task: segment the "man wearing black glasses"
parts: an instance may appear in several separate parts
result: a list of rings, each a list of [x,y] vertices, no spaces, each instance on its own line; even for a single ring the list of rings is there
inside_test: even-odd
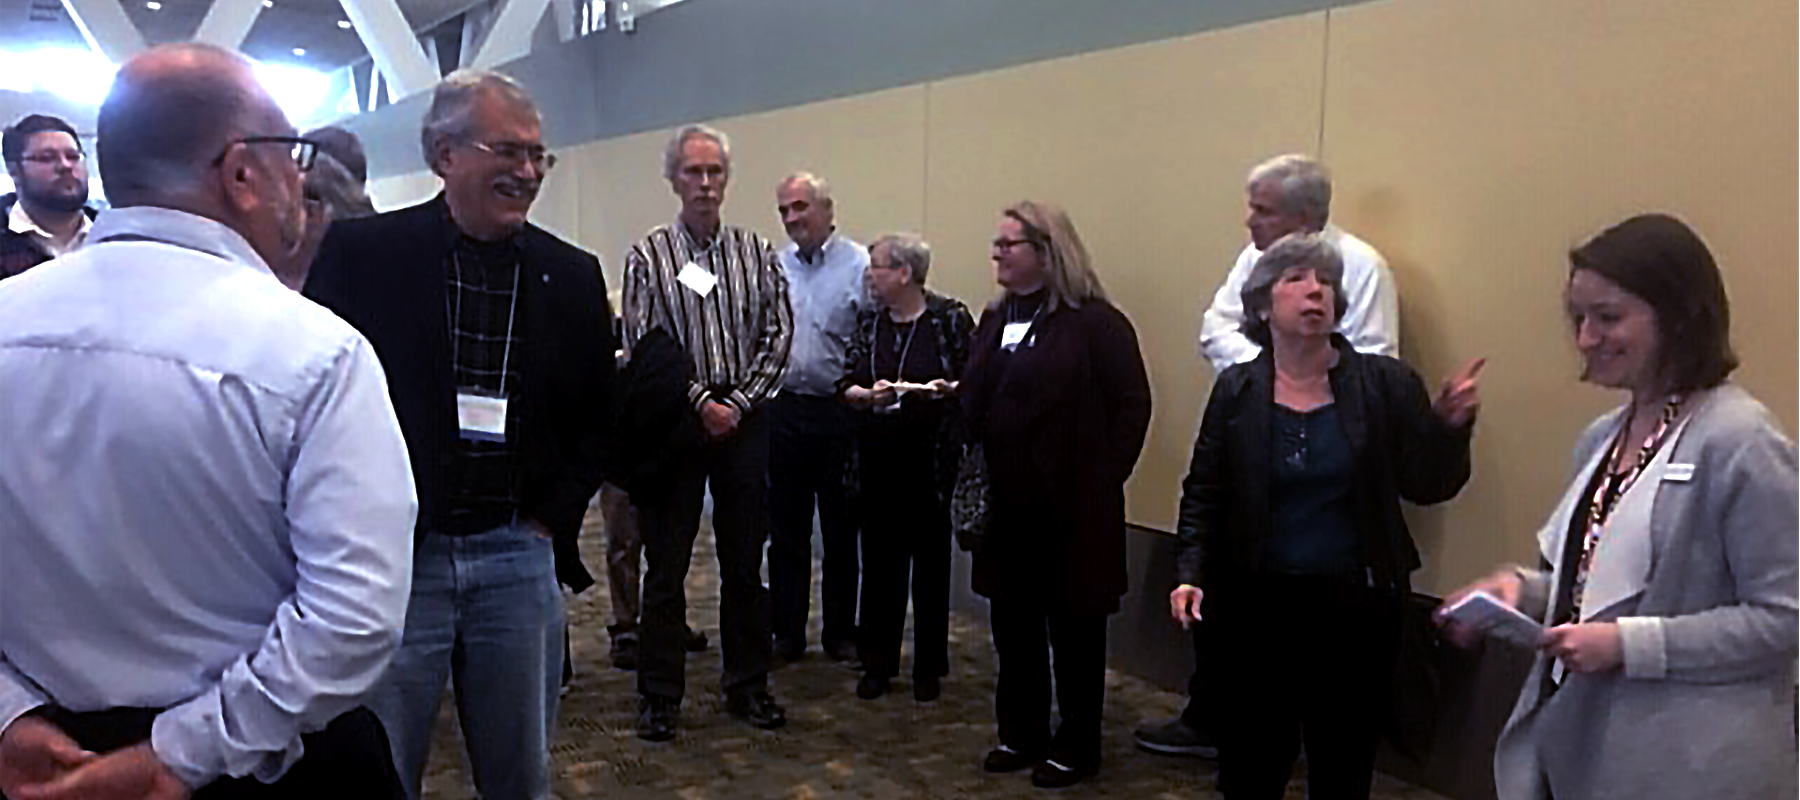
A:
[[[35,114],[25,117],[0,134],[0,153],[17,191],[0,198],[0,277],[8,277],[78,248],[84,242],[95,211],[89,206],[88,171],[84,152],[75,129],[68,122],[52,116]]]
[[[494,798],[543,798],[550,792],[548,750],[560,690],[563,627],[559,580],[578,590],[591,584],[574,544],[590,498],[601,484],[616,349],[597,259],[526,221],[554,157],[542,145],[539,112],[521,86],[498,74],[467,71],[443,79],[423,123],[424,159],[445,184],[443,193],[424,204],[372,217],[332,224],[305,290],[368,335],[384,364],[412,458],[420,499],[413,586],[403,646],[370,704],[391,733],[396,763],[412,797],[417,797],[444,685],[454,676],[459,714],[479,796]]]
[[[377,717],[360,706],[400,646],[410,585],[415,497],[405,443],[375,351],[355,329],[277,281],[304,252],[309,223],[300,188],[312,155],[241,56],[209,45],[160,46],[133,59],[118,72],[98,117],[98,156],[113,207],[94,222],[84,248],[0,285],[0,441],[31,457],[0,459],[0,775],[0,792],[9,797],[306,798],[395,797],[402,791]]]

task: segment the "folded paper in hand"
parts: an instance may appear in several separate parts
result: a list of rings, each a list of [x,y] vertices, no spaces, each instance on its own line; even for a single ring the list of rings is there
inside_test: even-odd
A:
[[[1535,620],[1502,602],[1486,591],[1474,591],[1443,611],[1447,617],[1480,632],[1485,636],[1498,639],[1519,646],[1534,649],[1541,647],[1545,636],[1543,626]]]

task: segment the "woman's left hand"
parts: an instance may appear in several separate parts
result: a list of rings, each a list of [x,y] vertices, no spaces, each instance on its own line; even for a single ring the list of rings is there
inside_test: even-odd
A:
[[[932,380],[925,385],[927,389],[932,397],[945,397],[954,393],[955,384],[942,378]]]
[[[1446,379],[1433,406],[1434,412],[1446,423],[1453,427],[1463,427],[1473,419],[1480,407],[1478,387],[1479,375],[1485,364],[1485,358],[1475,358],[1455,374]]]
[[[1568,624],[1556,626],[1546,631],[1544,648],[1550,655],[1563,661],[1569,670],[1579,673],[1595,673],[1611,671],[1622,666],[1622,640],[1617,622]]]

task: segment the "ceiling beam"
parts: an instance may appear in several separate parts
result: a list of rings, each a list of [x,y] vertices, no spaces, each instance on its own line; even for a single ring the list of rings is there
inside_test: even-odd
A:
[[[551,5],[558,33],[559,41],[566,42],[573,40],[577,35],[576,4],[575,0],[551,0]],[[588,0],[583,0],[584,5]]]
[[[241,46],[263,8],[263,0],[213,0],[195,35],[194,40],[234,50]]]
[[[142,35],[127,15],[120,0],[62,0],[63,6],[77,26],[90,48],[115,64],[122,64],[148,47]]]
[[[493,20],[470,67],[476,69],[489,69],[525,56],[531,52],[534,34],[548,7],[550,0],[506,0]]]
[[[413,32],[395,0],[340,0],[345,12],[372,58],[376,68],[390,84],[396,97],[405,97],[429,89],[437,83],[440,76],[427,57],[417,37]]]

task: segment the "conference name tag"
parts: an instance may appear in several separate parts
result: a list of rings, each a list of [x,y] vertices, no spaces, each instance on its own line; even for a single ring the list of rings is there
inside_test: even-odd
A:
[[[457,394],[457,409],[461,438],[482,441],[505,441],[508,399],[500,397],[464,391]]]
[[[1020,343],[1024,342],[1032,325],[1032,322],[1017,322],[1004,325],[1000,344],[1002,348],[1009,351],[1015,349]]]
[[[703,297],[708,296],[718,283],[719,278],[690,260],[677,275],[678,280],[690,289]]]

